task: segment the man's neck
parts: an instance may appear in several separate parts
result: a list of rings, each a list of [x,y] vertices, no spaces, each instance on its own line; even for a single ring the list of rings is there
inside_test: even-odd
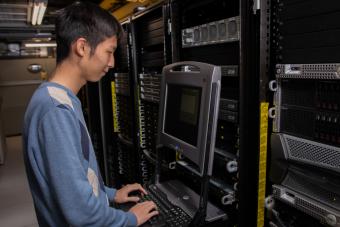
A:
[[[82,86],[86,85],[86,81],[81,77],[81,71],[71,62],[66,60],[57,65],[57,66],[55,70],[52,74],[49,80],[51,82],[53,82],[61,85],[71,90],[75,95],[78,93]]]

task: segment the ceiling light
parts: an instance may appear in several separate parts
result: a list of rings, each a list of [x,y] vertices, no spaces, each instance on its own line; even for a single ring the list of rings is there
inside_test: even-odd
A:
[[[47,6],[47,0],[35,0],[33,6],[32,14],[32,18],[31,21],[32,25],[40,25],[42,22]]]
[[[27,48],[40,47],[55,47],[58,45],[55,43],[26,43],[23,45]]]
[[[32,25],[36,25],[37,20],[38,16],[39,8],[40,8],[40,4],[38,2],[34,2],[33,7],[32,19],[31,21]]]
[[[46,12],[47,2],[42,2],[38,5],[40,5],[38,14],[37,23],[38,25],[42,25],[41,24],[44,16],[45,10]]]
[[[27,23],[30,23],[31,22],[32,14],[33,2],[30,0],[29,1],[27,9]]]

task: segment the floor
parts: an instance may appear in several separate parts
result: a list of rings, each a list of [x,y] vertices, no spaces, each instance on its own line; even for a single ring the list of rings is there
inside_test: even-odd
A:
[[[6,140],[7,148],[5,164],[0,166],[0,227],[34,227],[38,226],[31,196],[25,172],[25,169],[23,161],[21,136],[17,136],[15,137],[7,137]]]

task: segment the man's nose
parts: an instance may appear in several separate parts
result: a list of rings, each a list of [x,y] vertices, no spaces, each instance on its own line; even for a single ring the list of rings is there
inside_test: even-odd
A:
[[[113,55],[112,55],[108,64],[109,69],[110,68],[113,68],[115,63],[115,60]]]

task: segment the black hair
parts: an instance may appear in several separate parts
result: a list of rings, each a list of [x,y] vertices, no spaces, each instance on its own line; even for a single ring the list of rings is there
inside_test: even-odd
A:
[[[57,64],[61,63],[64,59],[68,57],[72,43],[79,38],[85,38],[88,42],[91,48],[91,54],[93,54],[98,44],[108,38],[114,36],[118,39],[122,31],[120,23],[109,12],[90,2],[76,2],[61,10],[57,17],[55,29],[56,29],[57,57]]]

